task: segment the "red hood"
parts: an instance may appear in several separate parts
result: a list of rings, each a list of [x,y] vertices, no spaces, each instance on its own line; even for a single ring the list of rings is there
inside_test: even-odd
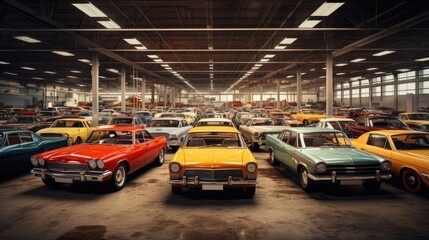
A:
[[[117,155],[130,147],[129,146],[113,145],[108,145],[86,144],[78,144],[80,145],[75,145],[67,147],[62,148],[55,150],[40,154],[37,156],[42,156],[45,160],[55,162],[67,162],[86,163],[89,158],[96,159],[106,159],[112,156]]]

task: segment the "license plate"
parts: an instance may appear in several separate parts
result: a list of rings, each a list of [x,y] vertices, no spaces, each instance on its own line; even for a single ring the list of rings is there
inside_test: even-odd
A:
[[[73,183],[73,180],[69,178],[55,178],[55,182],[62,183]]]
[[[202,185],[202,190],[223,190],[223,185]]]
[[[362,180],[341,180],[341,185],[360,185],[362,184]]]

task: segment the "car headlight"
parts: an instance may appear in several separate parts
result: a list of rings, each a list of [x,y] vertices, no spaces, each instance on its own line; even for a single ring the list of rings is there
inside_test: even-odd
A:
[[[176,138],[177,140],[177,134],[172,134],[171,133],[170,138]]]
[[[422,131],[427,131],[427,130],[429,126],[424,125],[420,125],[422,126],[419,126]]]
[[[38,157],[37,160],[37,161],[40,166],[44,166],[45,165],[45,161],[42,157]]]
[[[324,173],[326,170],[326,164],[322,162],[317,164],[316,163],[315,169],[317,173]]]
[[[33,157],[30,158],[32,164],[36,167],[38,166],[38,162],[37,158]]]
[[[257,167],[258,166],[254,163],[248,163],[246,167],[246,170],[250,173],[252,173],[256,171]]]
[[[94,169],[98,166],[97,165],[96,161],[92,159],[88,159],[88,163],[87,161],[89,167],[92,169]]]
[[[68,133],[64,133],[63,136],[63,137],[68,138],[69,138],[69,134]]]
[[[99,160],[96,160],[96,165],[99,169],[103,169],[105,165],[103,161],[101,159],[97,159]]]
[[[380,166],[381,167],[381,171],[386,172],[388,172],[391,168],[391,162],[386,160],[382,162]]]
[[[176,163],[172,163],[170,166],[170,171],[173,171],[171,172],[176,173],[180,171],[180,164]]]
[[[255,132],[253,134],[255,137],[259,137],[260,136],[260,132]]]

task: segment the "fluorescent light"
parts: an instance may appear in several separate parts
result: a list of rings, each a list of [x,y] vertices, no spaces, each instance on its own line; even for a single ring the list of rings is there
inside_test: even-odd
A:
[[[115,73],[119,73],[120,72],[116,69],[110,68],[105,70]]]
[[[160,58],[156,55],[147,55],[148,57],[153,59],[158,58]]]
[[[104,79],[107,77],[101,76],[99,76],[99,78]]]
[[[27,36],[16,36],[13,38],[29,43],[40,43],[41,41],[31,37]]]
[[[301,73],[301,75],[306,75],[306,73]]]
[[[18,74],[10,72],[3,72],[4,74],[11,75],[15,76],[18,75]]]
[[[127,39],[122,39],[131,45],[142,45],[142,43],[138,40],[135,38],[125,38]]]
[[[378,53],[371,55],[374,56],[382,56],[390,54],[396,52],[394,51],[381,51],[383,52],[378,52]]]
[[[259,67],[252,67],[251,69],[255,70],[259,69]]]
[[[209,68],[209,70],[213,70],[214,69],[211,65]]]
[[[289,75],[285,78],[290,78],[294,77],[294,75]]]
[[[106,17],[108,16],[104,13],[90,2],[88,3],[77,3],[71,4],[83,12],[90,17]]]
[[[277,45],[274,49],[284,49],[288,46],[286,45],[279,45],[281,44]]]
[[[156,62],[163,62],[163,60],[161,59],[152,59]]]
[[[21,69],[27,70],[31,70],[31,71],[35,70],[35,68],[29,67],[21,67]]]
[[[76,56],[73,54],[68,52],[62,51],[52,51],[53,53],[63,56]]]
[[[162,67],[169,67],[169,65],[167,64],[161,64]]]
[[[265,58],[272,58],[276,55],[274,54],[268,54],[263,57]]]
[[[366,58],[359,58],[355,59],[350,61],[351,62],[360,62],[366,60]]]
[[[72,76],[70,75],[65,77],[75,79],[78,77],[74,76]]]
[[[44,80],[44,78],[36,77],[31,77],[31,79],[40,80]]]
[[[51,74],[56,74],[56,72],[50,71],[44,71],[44,73]]]
[[[339,67],[348,65],[348,63],[337,63],[339,64],[336,64],[334,65]]]
[[[84,87],[88,86],[87,85],[83,84],[77,84],[77,86]]]
[[[322,78],[322,79],[327,77],[325,76],[321,76],[318,78]]]
[[[253,66],[258,67],[260,67],[264,65],[262,64],[256,64]]]
[[[282,44],[291,44],[298,39],[296,38],[289,38],[285,37],[279,44],[279,45]]]
[[[415,59],[414,61],[429,61],[429,57],[424,57],[426,58]]]
[[[83,73],[80,71],[76,70],[72,70],[69,72],[76,73]]]
[[[267,62],[271,59],[261,59],[260,62]]]
[[[105,28],[112,29],[121,28],[118,24],[113,21],[114,20],[109,19],[109,21],[96,21],[99,23],[105,27]]]
[[[0,60],[0,64],[4,65],[11,64],[9,62],[1,61]]]
[[[397,71],[402,72],[406,72],[412,70],[410,69],[397,69]]]
[[[166,70],[172,70],[172,68],[170,67],[165,67]]]
[[[372,68],[367,68],[366,70],[370,71],[379,69],[374,67]]]
[[[146,47],[142,45],[143,46],[135,46],[135,48],[139,50],[143,50],[148,49]]]
[[[313,16],[328,16],[331,14],[344,4],[344,2],[333,3],[329,3],[325,2],[315,11],[310,15]]]
[[[307,20],[309,19],[305,20],[302,24],[297,27],[300,28],[312,28],[317,25],[317,24],[321,22],[321,20]]]
[[[343,75],[347,74],[342,72],[340,73],[336,73],[336,75],[341,76],[339,75]]]
[[[91,61],[87,59],[78,59],[78,61],[86,63],[90,63]]]
[[[374,74],[381,75],[379,74],[384,74],[386,72],[375,72]]]
[[[310,69],[310,71],[315,71],[316,69],[317,68],[314,68]]]

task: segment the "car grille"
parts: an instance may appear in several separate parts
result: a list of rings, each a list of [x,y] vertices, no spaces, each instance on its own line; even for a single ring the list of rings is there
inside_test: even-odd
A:
[[[48,162],[47,165],[48,170],[58,172],[73,172],[88,171],[89,169],[88,165],[86,164],[72,164],[60,163],[56,163]]]
[[[376,170],[380,170],[380,166],[379,164],[377,165],[351,165],[347,166],[339,165],[327,165],[327,169],[325,173],[330,173],[335,170],[337,174],[370,174],[376,172]]]
[[[168,139],[170,134],[169,133],[161,132],[154,132],[152,133],[153,132],[149,133],[154,137],[164,136],[165,137]]]
[[[278,135],[281,131],[277,132],[266,132],[261,135],[261,140],[265,140],[267,135],[271,135],[269,134],[274,135]]]
[[[43,138],[54,138],[63,137],[63,134],[61,133],[42,133],[40,136]]]
[[[198,175],[199,180],[212,181],[227,181],[229,176],[231,176],[233,180],[237,179],[241,179],[243,178],[243,174],[241,170],[185,170],[185,171],[184,175],[188,178],[194,178]]]

